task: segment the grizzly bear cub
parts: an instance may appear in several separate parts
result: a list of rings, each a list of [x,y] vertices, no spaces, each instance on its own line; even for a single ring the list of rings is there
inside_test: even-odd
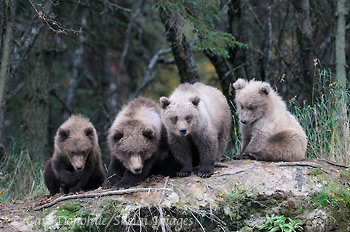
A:
[[[233,85],[236,92],[235,101],[240,120],[240,132],[242,141],[241,150],[241,155],[234,158],[239,159],[253,159],[265,161],[297,161],[304,158],[307,146],[307,138],[305,133],[301,126],[293,115],[287,110],[285,102],[281,98],[271,87],[268,83],[254,80],[248,81],[239,78]]]
[[[96,131],[89,119],[81,115],[72,115],[68,120],[61,125],[57,132],[55,137],[54,152],[53,157],[46,162],[44,173],[44,178],[45,184],[50,192],[51,197],[52,196],[61,191],[63,193],[72,193],[84,190],[96,189],[102,184],[105,179],[105,173],[102,165],[101,154]]]
[[[231,112],[225,96],[216,88],[198,82],[194,84],[180,84],[168,98],[164,97],[160,97],[160,103],[163,109],[162,116],[162,120],[167,130],[169,147],[174,156],[181,164],[183,168],[176,174],[181,177],[188,176],[192,173],[193,165],[199,165],[198,176],[205,178],[210,177],[213,173],[215,162],[219,160],[223,154],[229,138],[229,134],[231,127]]]
[[[142,181],[152,174],[160,174],[168,176],[175,176],[179,166],[174,161],[173,157],[168,151],[165,129],[161,123],[160,114],[161,110],[158,104],[152,100],[147,98],[142,97],[133,100],[123,107],[116,117],[114,122],[111,127],[107,139],[109,148],[111,152],[111,159],[108,172],[108,181],[106,187],[112,187],[113,189],[126,188],[133,186]]]

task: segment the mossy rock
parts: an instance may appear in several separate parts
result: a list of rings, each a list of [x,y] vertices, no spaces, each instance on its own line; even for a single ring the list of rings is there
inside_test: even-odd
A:
[[[160,231],[165,228],[170,231],[258,231],[258,227],[266,223],[266,215],[282,215],[287,218],[300,222],[305,231],[328,231],[349,230],[350,220],[349,215],[349,187],[344,179],[347,169],[321,161],[313,161],[309,160],[295,163],[272,163],[252,161],[234,161],[225,163],[216,169],[212,177],[204,179],[194,175],[184,178],[169,178],[164,191],[165,177],[153,176],[132,189],[149,188],[149,192],[144,190],[125,194],[100,197],[98,195],[109,190],[99,190],[78,194],[82,196],[88,194],[96,194],[95,198],[88,198],[68,200],[38,211],[28,211],[32,221],[38,220],[43,222],[30,224],[25,228],[46,231]],[[23,230],[20,223],[9,223],[7,228],[13,228],[13,231]],[[59,217],[69,223],[56,223]]]

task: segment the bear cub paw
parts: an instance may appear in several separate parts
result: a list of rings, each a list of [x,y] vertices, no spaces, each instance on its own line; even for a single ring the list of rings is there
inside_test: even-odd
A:
[[[177,176],[180,177],[186,177],[191,175],[192,171],[192,170],[185,169],[181,169],[178,173],[177,171]]]
[[[197,175],[200,177],[205,178],[209,178],[213,173],[213,169],[205,168],[200,168],[198,171]]]
[[[256,160],[255,156],[247,152],[245,152],[239,155],[236,155],[232,157],[234,160],[242,160],[246,159],[251,160]]]

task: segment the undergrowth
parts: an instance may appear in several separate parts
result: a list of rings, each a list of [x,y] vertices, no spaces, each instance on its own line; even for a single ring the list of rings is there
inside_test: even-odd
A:
[[[272,216],[266,215],[266,221],[264,225],[258,227],[258,229],[264,231],[277,232],[281,231],[282,232],[289,232],[293,231],[294,232],[303,230],[300,223],[284,216],[275,216],[274,214],[270,215]]]
[[[344,213],[345,212],[348,216],[350,212],[350,187],[349,185],[345,186],[341,184],[337,185],[334,185],[324,186],[322,190],[317,194],[312,197],[312,201],[314,202],[316,207],[320,206],[334,208],[343,209]]]
[[[47,190],[44,183],[43,173],[44,161],[44,156],[41,148],[38,148],[31,157],[23,145],[18,141],[13,138],[11,142],[0,158],[0,202],[33,199],[48,194]]]
[[[337,162],[337,163],[348,164],[350,163],[350,137],[349,128],[350,122],[349,111],[349,105],[345,104],[342,109],[339,104],[343,98],[348,104],[349,94],[348,87],[340,88],[337,85],[337,81],[335,75],[329,70],[318,70],[316,77],[316,81],[314,85],[315,93],[316,97],[311,105],[307,105],[301,108],[295,105],[293,101],[289,101],[288,108],[298,119],[305,131],[308,139],[308,143],[307,158],[312,158],[325,159]]]

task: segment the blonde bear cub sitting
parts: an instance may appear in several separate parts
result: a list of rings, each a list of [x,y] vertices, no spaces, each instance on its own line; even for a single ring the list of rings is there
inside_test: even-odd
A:
[[[240,124],[240,132],[242,141],[241,154],[235,157],[237,159],[252,159],[264,161],[297,161],[304,158],[307,146],[307,137],[303,129],[294,116],[287,110],[285,102],[281,98],[271,87],[268,83],[254,80],[248,81],[239,78],[233,85],[236,93],[235,102],[239,116]]]

